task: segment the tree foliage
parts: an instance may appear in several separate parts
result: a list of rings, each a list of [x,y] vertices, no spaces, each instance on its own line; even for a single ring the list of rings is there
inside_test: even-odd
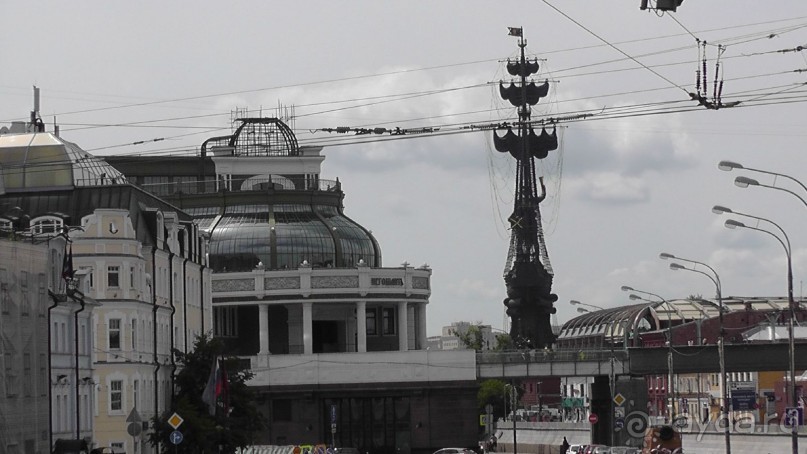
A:
[[[505,409],[512,411],[511,404],[512,406],[511,395],[512,389],[511,385],[501,380],[493,379],[482,381],[477,394],[477,398],[480,414],[484,414],[486,405],[490,404],[493,408],[492,415],[496,418],[501,418],[505,417]],[[519,403],[524,392],[520,385],[515,385],[516,395],[516,401]]]
[[[506,397],[506,383],[500,380],[492,379],[483,381],[480,385],[477,395],[478,405],[481,414],[484,414],[486,405],[491,404],[493,408],[493,414],[496,419],[504,416],[504,400]]]
[[[493,350],[500,351],[511,350],[515,349],[515,344],[509,334],[496,334],[495,338],[496,340],[496,344],[493,348]]]
[[[253,434],[265,428],[265,420],[255,405],[256,395],[245,383],[254,375],[239,358],[223,358],[222,364],[227,372],[229,387],[229,412],[220,406],[214,415],[210,415],[208,405],[201,399],[215,360],[223,356],[224,346],[220,340],[204,334],[196,338],[193,351],[186,354],[175,349],[174,353],[178,368],[175,378],[175,392],[172,402],[172,407],[163,414],[151,419],[154,430],[149,435],[149,443],[153,446],[159,444],[163,453],[234,453],[237,448],[252,445]],[[174,411],[185,420],[178,429],[183,435],[183,441],[175,447],[169,440],[170,433],[174,430],[167,422]]]
[[[480,351],[484,349],[485,341],[482,331],[479,324],[470,324],[466,330],[451,329],[449,333],[459,339],[460,343],[469,349]]]
[[[484,335],[484,330],[480,321],[474,324],[470,324],[467,329],[463,330],[451,329],[448,333],[458,338],[460,343],[466,348],[481,351],[487,349],[498,351],[513,349],[514,345],[511,338],[508,334],[496,334],[495,339],[496,343],[492,346],[488,345]],[[488,331],[491,328],[487,327]]]

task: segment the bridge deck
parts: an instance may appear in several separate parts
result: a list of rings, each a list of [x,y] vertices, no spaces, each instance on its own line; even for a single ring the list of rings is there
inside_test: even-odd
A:
[[[674,372],[678,374],[719,372],[719,358],[717,345],[698,346],[675,346],[671,349],[664,347],[605,350],[505,351],[485,351],[476,353],[477,375],[478,379],[559,376],[564,377],[610,375],[613,361],[613,374],[642,376],[653,374],[666,374],[668,370],[668,355],[672,354]],[[758,371],[787,371],[789,367],[789,344],[780,342],[761,344],[728,344],[725,348],[725,364],[727,372]],[[796,343],[795,348],[795,369],[799,371],[807,370],[807,343]]]
[[[477,353],[477,375],[478,379],[528,377],[533,376],[562,376],[567,377],[578,376],[610,375],[612,359],[615,375],[623,375],[629,373],[628,352],[624,350],[570,350],[538,351],[508,351],[498,352],[486,351]]]

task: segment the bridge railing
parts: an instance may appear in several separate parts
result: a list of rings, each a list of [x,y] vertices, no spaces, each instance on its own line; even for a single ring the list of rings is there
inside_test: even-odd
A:
[[[602,350],[574,349],[561,349],[557,350],[515,350],[493,351],[481,351],[477,352],[477,364],[525,363],[577,362],[601,362],[608,361],[613,357],[619,361],[626,361],[628,358],[628,352],[624,350],[613,350],[608,349]]]

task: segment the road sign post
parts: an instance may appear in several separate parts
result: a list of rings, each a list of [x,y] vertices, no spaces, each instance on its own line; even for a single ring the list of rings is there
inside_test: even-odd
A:
[[[176,431],[180,425],[184,422],[184,419],[176,412],[172,414],[172,415],[167,421],[170,426]]]
[[[331,436],[332,437],[331,448],[334,449],[335,447],[335,436],[337,429],[337,424],[338,416],[337,418],[338,411],[337,406],[333,403],[330,407]]]
[[[803,408],[799,407],[786,407],[785,412],[785,426],[787,427],[800,426],[804,424],[804,417]]]
[[[180,444],[183,440],[183,434],[177,430],[174,430],[169,436],[169,440],[172,444],[176,445]]]

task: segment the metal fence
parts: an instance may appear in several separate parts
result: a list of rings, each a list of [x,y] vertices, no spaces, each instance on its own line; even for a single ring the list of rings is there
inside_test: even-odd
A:
[[[496,351],[483,351],[477,352],[477,364],[525,363],[573,362],[593,361],[597,362],[608,361],[613,357],[618,360],[625,361],[628,359],[628,352],[622,349],[616,350],[561,349],[559,350],[518,350]]]

